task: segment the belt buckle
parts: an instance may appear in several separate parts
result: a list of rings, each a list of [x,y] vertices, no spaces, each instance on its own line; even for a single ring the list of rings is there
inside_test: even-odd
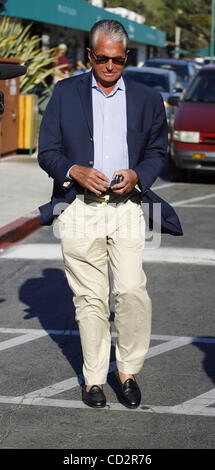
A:
[[[102,196],[104,200],[104,201],[108,203],[110,199],[110,194],[104,194],[104,196]]]

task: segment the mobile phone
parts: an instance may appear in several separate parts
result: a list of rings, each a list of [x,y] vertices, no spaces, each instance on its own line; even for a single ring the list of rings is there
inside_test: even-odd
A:
[[[111,182],[110,186],[112,186],[116,184],[118,184],[123,181],[124,178],[123,175],[117,174],[116,176]]]

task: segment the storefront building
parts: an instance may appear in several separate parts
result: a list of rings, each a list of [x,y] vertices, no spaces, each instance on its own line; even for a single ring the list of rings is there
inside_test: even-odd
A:
[[[33,3],[28,0],[6,0],[3,13],[8,16],[16,18],[21,20],[24,25],[32,21],[32,33],[42,36],[42,47],[52,47],[56,46],[60,43],[66,43],[68,48],[67,55],[72,66],[75,66],[77,60],[86,61],[86,48],[88,45],[88,38],[90,29],[95,22],[104,19],[114,19],[120,21],[127,31],[129,38],[129,47],[131,51],[129,58],[129,65],[142,65],[148,56],[157,55],[161,56],[165,55],[166,33],[143,24],[137,23],[105,10],[105,9],[93,6],[88,2],[81,0],[37,0]]]

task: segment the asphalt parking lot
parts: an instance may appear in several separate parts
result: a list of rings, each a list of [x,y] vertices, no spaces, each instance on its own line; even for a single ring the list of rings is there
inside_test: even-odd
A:
[[[45,227],[10,247],[5,248],[0,254],[1,272],[1,294],[0,361],[2,370],[0,384],[0,449],[89,449],[134,449],[138,450],[157,449],[214,449],[215,388],[214,355],[215,340],[214,333],[214,283],[215,279],[214,220],[215,197],[214,186],[209,179],[174,184],[160,179],[154,185],[157,192],[175,206],[183,226],[184,237],[162,236],[160,248],[151,249],[148,243],[143,262],[148,281],[148,290],[152,299],[153,309],[152,334],[150,348],[143,370],[136,377],[142,390],[142,403],[136,410],[129,410],[119,402],[118,390],[113,374],[115,359],[115,346],[114,312],[110,318],[112,329],[112,347],[108,380],[104,387],[107,398],[107,407],[101,410],[90,409],[81,401],[82,359],[79,334],[75,320],[71,293],[68,288],[64,273],[59,241],[53,234],[53,227]]]

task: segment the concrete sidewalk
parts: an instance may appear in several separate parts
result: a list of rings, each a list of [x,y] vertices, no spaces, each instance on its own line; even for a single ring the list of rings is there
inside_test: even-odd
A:
[[[8,245],[22,238],[30,233],[40,227],[39,222],[39,214],[38,207],[44,203],[49,202],[52,189],[52,180],[39,166],[37,159],[37,151],[32,156],[26,155],[17,155],[0,158],[0,247]]]

